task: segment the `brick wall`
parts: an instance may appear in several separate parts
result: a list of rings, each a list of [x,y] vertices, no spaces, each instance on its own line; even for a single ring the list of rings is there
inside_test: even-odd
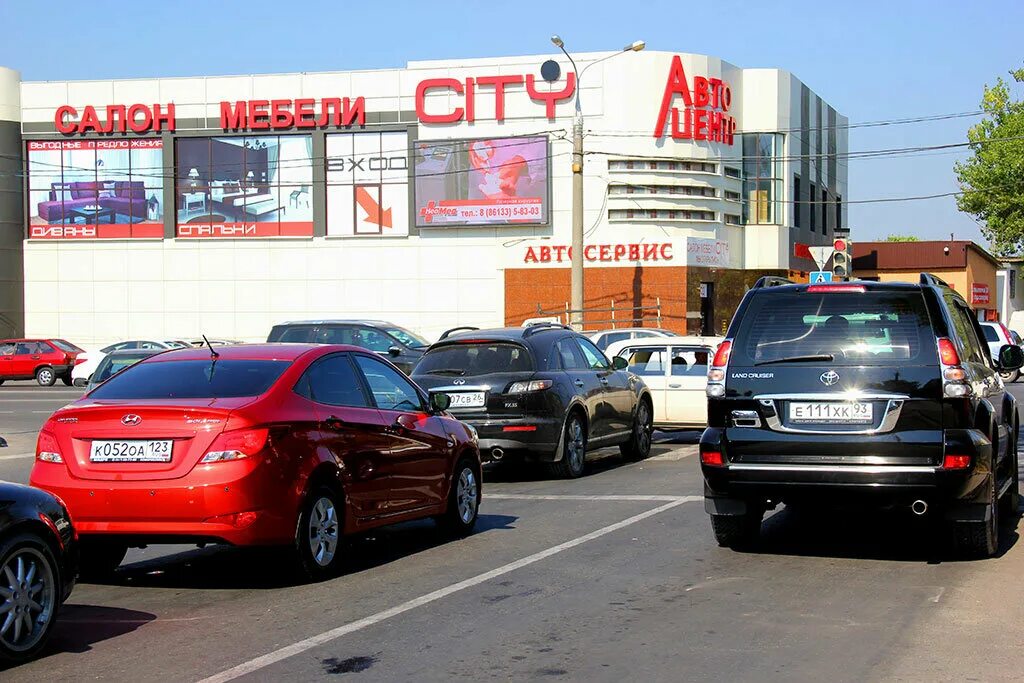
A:
[[[636,265],[626,267],[590,268],[585,271],[585,308],[611,308],[611,301],[615,302],[616,326],[642,326],[653,327],[658,325],[655,310],[639,310],[635,307],[656,305],[660,296],[662,321],[660,326],[682,333],[686,333],[687,267],[647,267]],[[570,297],[570,268],[539,268],[535,269],[505,269],[505,323],[517,327],[524,319],[538,316],[538,303],[542,311],[563,312]],[[584,318],[585,329],[602,329],[610,327],[611,312],[588,312]],[[635,316],[643,320],[633,323],[628,319]]]

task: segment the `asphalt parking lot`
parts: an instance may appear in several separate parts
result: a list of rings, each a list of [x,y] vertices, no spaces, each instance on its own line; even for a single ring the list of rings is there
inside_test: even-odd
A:
[[[172,680],[191,681],[335,679],[339,675],[362,680],[494,680],[527,679],[676,681],[683,680],[1018,680],[1024,664],[1024,632],[1020,627],[1024,550],[1018,542],[1019,517],[1006,523],[1000,557],[963,563],[932,547],[927,525],[907,514],[864,515],[853,509],[824,515],[780,509],[766,521],[763,541],[755,552],[739,553],[716,547],[703,509],[701,480],[695,457],[696,432],[660,435],[649,460],[628,465],[613,448],[597,452],[587,475],[576,481],[545,480],[536,472],[506,466],[485,471],[484,500],[477,532],[465,540],[445,541],[428,522],[405,524],[353,541],[350,569],[337,579],[313,585],[294,585],[269,552],[174,547],[134,550],[109,584],[78,584],[41,659],[0,673],[4,680]],[[0,432],[11,444],[0,451],[0,479],[27,482],[36,432],[51,410],[81,394],[80,390],[9,382],[0,388]],[[1024,399],[1024,383],[1013,388]]]

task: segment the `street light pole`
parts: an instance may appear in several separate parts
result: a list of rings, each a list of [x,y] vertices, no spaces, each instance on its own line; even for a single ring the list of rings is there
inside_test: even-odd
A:
[[[581,77],[590,66],[625,52],[638,52],[645,47],[644,41],[636,41],[617,52],[590,63],[585,66],[582,72],[578,71],[574,60],[564,47],[564,43],[560,37],[556,35],[551,38],[552,43],[561,49],[572,65],[576,80],[575,109],[573,128],[572,179],[572,193],[571,286],[570,297],[571,326],[577,330],[583,329],[584,290],[584,214],[583,191],[583,116],[580,103]]]

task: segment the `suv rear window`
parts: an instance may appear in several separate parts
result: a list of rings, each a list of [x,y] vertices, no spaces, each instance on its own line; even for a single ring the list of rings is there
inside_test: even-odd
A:
[[[895,365],[909,363],[928,364],[936,362],[935,342],[923,296],[918,292],[864,292],[811,293],[804,292],[767,292],[753,296],[737,331],[732,362],[741,365],[763,364],[809,356],[833,355],[833,360],[811,359],[807,361],[835,365]]]
[[[292,361],[256,360],[179,360],[175,361],[141,362],[131,366],[114,376],[89,394],[90,398],[99,399],[196,399],[258,396],[266,391],[290,365]]]
[[[1000,342],[999,336],[994,326],[988,325],[981,325],[982,329],[987,342]]]
[[[475,376],[498,373],[533,372],[534,364],[529,351],[518,344],[497,342],[483,342],[481,343],[464,343],[445,345],[429,350],[417,364],[415,374],[420,375],[427,374],[461,376]]]

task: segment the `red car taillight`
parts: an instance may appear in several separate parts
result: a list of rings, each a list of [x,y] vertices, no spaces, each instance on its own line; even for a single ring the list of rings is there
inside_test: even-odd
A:
[[[78,365],[84,363],[88,359],[84,356],[79,355],[81,356],[76,356],[74,359],[74,365]]]
[[[36,451],[36,460],[44,462],[57,463],[63,463],[63,459],[61,455],[59,446],[56,437],[50,432],[43,430],[38,435]]]
[[[950,338],[939,338],[937,342],[938,355],[943,368],[942,372],[943,384],[943,395],[952,398],[958,398],[972,395],[972,388],[968,381],[966,372],[962,366],[957,349]]]
[[[943,461],[943,469],[954,470],[966,469],[970,466],[971,458],[969,455],[946,454]]]
[[[724,396],[725,392],[724,383],[726,375],[726,370],[731,352],[732,340],[728,338],[720,344],[717,349],[711,366],[708,372],[706,393],[709,398],[716,398]]]
[[[701,462],[706,465],[713,466],[724,466],[724,459],[722,453],[719,451],[703,451],[701,454]]]
[[[200,462],[205,463],[219,462],[243,459],[258,454],[266,444],[269,432],[269,428],[250,428],[227,431],[220,434],[210,447]]]

